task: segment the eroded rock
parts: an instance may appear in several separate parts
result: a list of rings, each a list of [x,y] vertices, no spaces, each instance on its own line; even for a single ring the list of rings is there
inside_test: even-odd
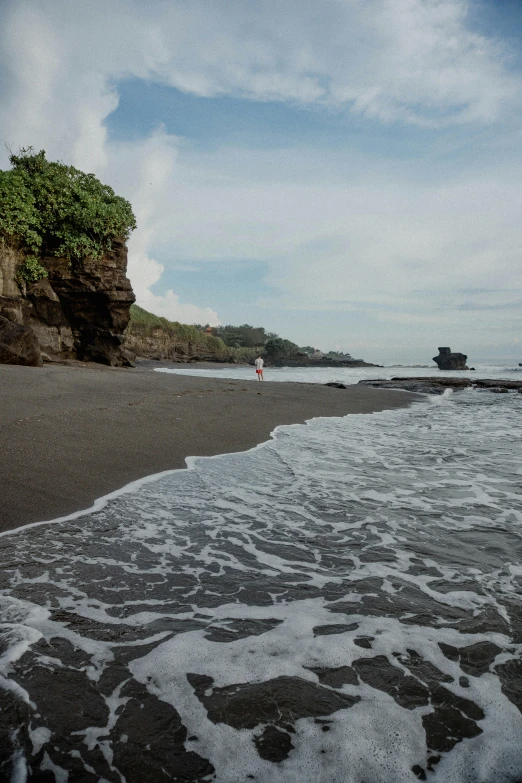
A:
[[[21,324],[11,321],[0,315],[0,363],[30,366],[42,366],[43,362],[41,356],[39,344],[35,334],[30,328]]]
[[[127,366],[130,362],[127,355],[122,352],[123,334],[129,320],[130,307],[135,299],[130,282],[126,276],[127,262],[127,247],[121,242],[113,241],[112,248],[99,259],[88,258],[71,263],[65,258],[45,254],[41,261],[49,276],[33,283],[25,283],[16,276],[24,257],[18,249],[0,245],[0,312],[8,321],[26,328],[33,334],[33,342],[50,357],[94,361],[115,366]],[[0,361],[6,361],[0,352]]]
[[[440,370],[467,370],[468,368],[466,364],[467,356],[461,353],[453,353],[449,347],[438,347],[439,354],[432,360],[436,363]]]

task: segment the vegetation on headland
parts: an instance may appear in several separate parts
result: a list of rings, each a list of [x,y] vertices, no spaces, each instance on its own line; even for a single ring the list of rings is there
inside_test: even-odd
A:
[[[353,359],[350,354],[335,351],[331,351],[325,354],[318,349],[311,346],[301,346],[274,333],[265,331],[264,327],[254,327],[247,324],[239,326],[228,325],[211,328],[207,326],[198,328],[209,330],[215,335],[221,338],[227,346],[238,349],[251,349],[252,354],[261,354],[270,361],[278,361],[306,356],[318,359],[322,357],[333,360],[344,361]]]
[[[229,325],[214,327],[199,325],[190,325],[170,321],[163,317],[157,316],[136,305],[131,305],[130,318],[127,334],[133,337],[152,338],[160,336],[169,336],[174,344],[184,344],[190,347],[190,351],[194,354],[213,356],[219,361],[252,363],[256,356],[261,355],[269,364],[290,361],[325,358],[338,361],[351,359],[350,355],[337,352],[324,354],[311,346],[300,347],[296,344],[264,329],[246,324],[238,326]]]
[[[248,324],[237,326],[228,325],[211,328],[212,333],[223,341],[229,347],[245,356],[247,360],[261,354],[269,361],[279,360],[295,356],[302,352],[298,345],[288,340],[279,337],[276,333],[268,332],[262,327],[254,327]],[[209,330],[211,327],[200,327]]]
[[[211,354],[222,360],[233,357],[233,352],[220,338],[206,332],[199,327],[169,320],[151,313],[137,305],[133,304],[130,309],[130,320],[126,330],[128,335],[150,338],[155,336],[159,331],[171,338],[174,343],[187,343],[195,353],[200,352]]]
[[[103,184],[94,176],[62,163],[48,161],[43,150],[37,153],[30,147],[10,156],[11,170],[0,172],[0,238],[23,251],[25,258],[18,271],[19,279],[31,282],[47,276],[42,256],[51,255],[67,258],[71,263],[89,256],[97,260],[111,248],[113,239],[127,240],[136,224],[130,203],[115,194],[111,187]]]

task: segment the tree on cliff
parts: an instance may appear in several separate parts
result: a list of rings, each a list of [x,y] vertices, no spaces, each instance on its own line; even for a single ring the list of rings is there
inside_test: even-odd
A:
[[[262,347],[270,337],[276,336],[266,332],[263,327],[254,327],[248,324],[244,324],[239,326],[227,325],[214,328],[213,333],[222,339],[225,344],[231,347],[238,348],[249,348]]]
[[[62,163],[48,161],[43,150],[36,154],[31,147],[10,156],[12,169],[0,172],[0,237],[21,249],[27,257],[18,273],[27,281],[36,280],[48,274],[41,262],[44,253],[67,258],[72,263],[88,256],[97,259],[110,249],[113,239],[127,240],[136,223],[130,203],[115,194],[111,187],[103,184],[94,176]]]
[[[276,361],[288,358],[298,353],[299,349],[296,344],[288,340],[278,337],[273,337],[265,343],[263,354],[269,361]]]

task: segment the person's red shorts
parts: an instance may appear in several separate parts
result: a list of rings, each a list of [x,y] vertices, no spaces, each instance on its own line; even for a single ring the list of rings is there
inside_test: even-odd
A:
[[[258,374],[262,374],[263,370],[261,369],[256,369],[256,373]]]

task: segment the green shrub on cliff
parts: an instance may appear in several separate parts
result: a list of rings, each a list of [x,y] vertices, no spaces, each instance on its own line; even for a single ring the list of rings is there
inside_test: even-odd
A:
[[[39,261],[37,257],[33,256],[27,256],[20,265],[17,272],[17,278],[26,282],[26,283],[35,282],[43,278],[48,277],[48,271]]]
[[[277,362],[286,359],[295,359],[308,350],[312,353],[317,349],[311,347],[299,348],[294,342],[278,337],[275,333],[266,332],[264,328],[245,325],[237,327],[230,326],[209,328],[199,325],[190,325],[170,321],[163,317],[157,316],[134,304],[130,307],[130,321],[125,333],[130,337],[142,338],[157,336],[157,330],[169,335],[175,343],[187,343],[194,352],[206,352],[219,361],[228,361],[253,364],[255,358],[260,354],[269,362]],[[228,344],[221,335],[248,336],[245,342],[258,342],[253,345],[242,345],[238,347]],[[264,337],[264,344],[256,341]]]
[[[232,356],[233,351],[228,348],[220,338],[205,333],[195,326],[171,321],[163,317],[157,316],[134,304],[130,307],[130,320],[126,330],[127,334],[135,336],[152,336],[155,330],[159,329],[170,335],[176,342],[188,343],[195,348],[202,348],[217,356],[222,357]]]
[[[86,174],[75,168],[61,163],[48,161],[43,150],[37,153],[28,147],[9,157],[13,169],[0,172],[0,236],[20,247],[27,257],[19,272],[22,279],[33,280],[45,276],[45,270],[40,261],[44,253],[65,257],[71,262],[87,257],[98,259],[111,248],[112,240],[117,238],[125,241],[137,224],[129,202],[115,194],[111,187],[102,184],[93,174]]]
[[[248,324],[244,324],[240,326],[227,325],[215,327],[213,330],[216,336],[220,337],[227,346],[235,348],[258,348],[263,346],[269,338],[277,336],[275,334],[267,333],[263,327],[254,327]]]

